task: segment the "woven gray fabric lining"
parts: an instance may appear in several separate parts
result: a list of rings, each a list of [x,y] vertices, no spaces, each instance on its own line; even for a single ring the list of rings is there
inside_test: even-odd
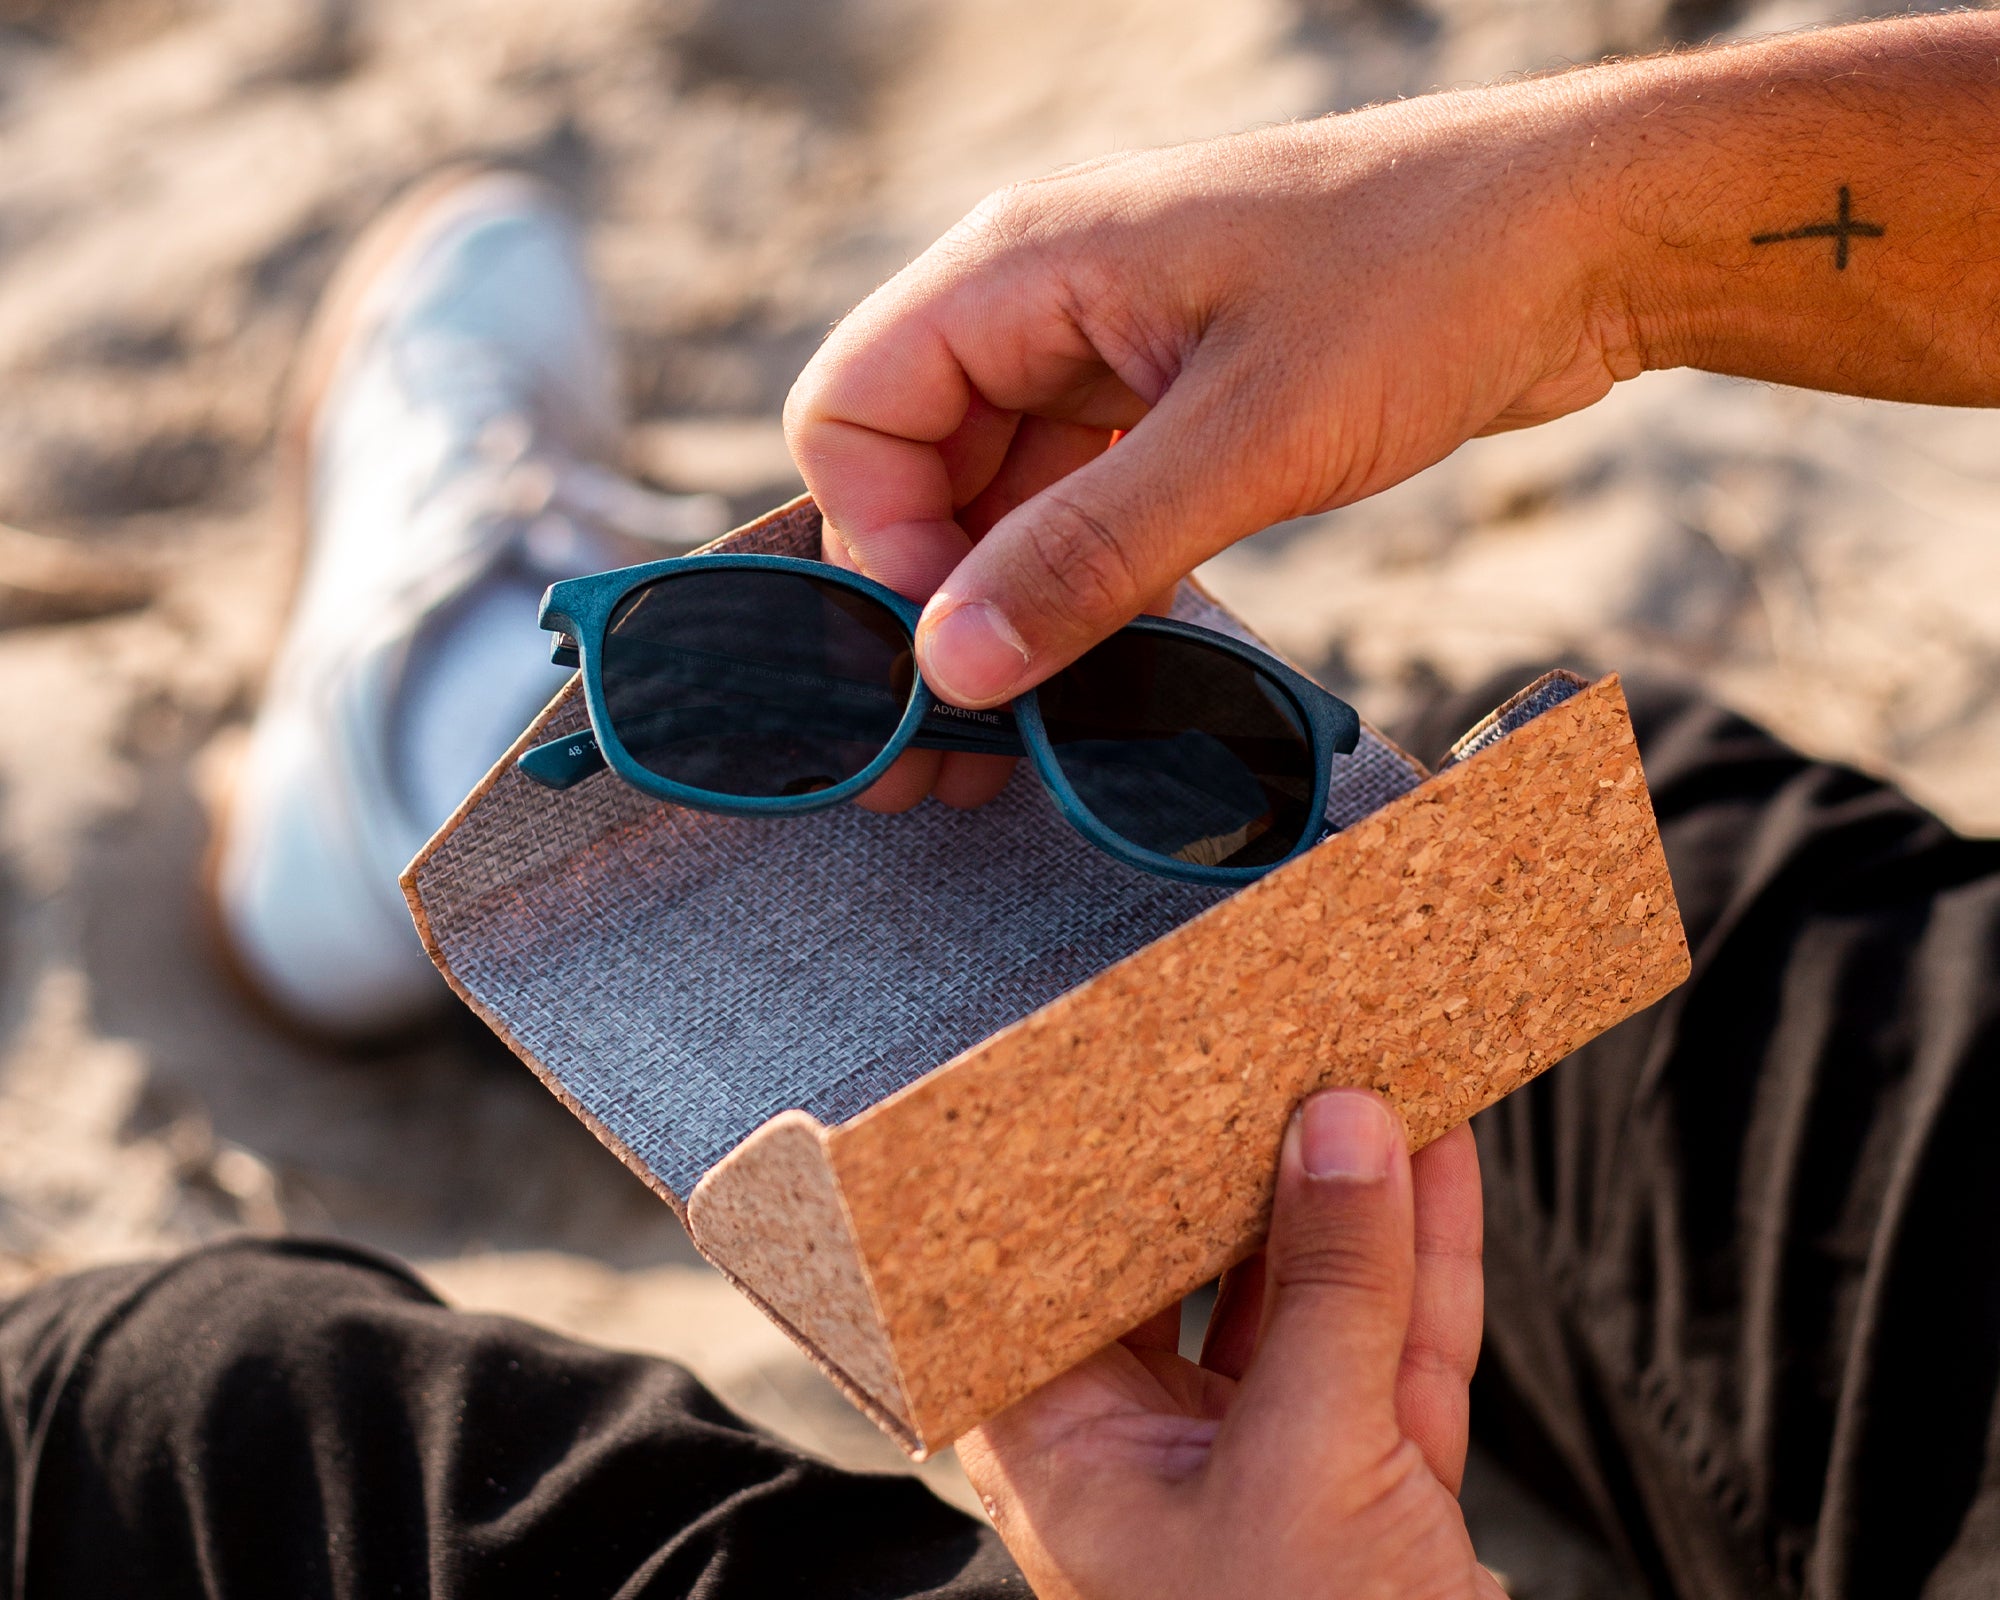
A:
[[[902,816],[878,817],[849,806],[786,821],[732,820],[661,805],[605,773],[564,794],[548,792],[506,767],[419,869],[415,887],[449,969],[515,1042],[652,1177],[683,1198],[707,1170],[772,1115],[796,1106],[831,1124],[847,1119],[1214,904],[1224,892],[1170,882],[1123,866],[1074,834],[1026,766],[997,802],[971,814],[928,803]],[[1328,816],[1343,826],[1421,782],[1423,769],[1369,729],[1342,767]],[[808,505],[729,541],[729,548],[816,555],[818,512]],[[1251,639],[1234,617],[1185,585],[1174,615]],[[538,739],[586,725],[574,683],[539,720]]]
[[[1459,739],[1440,766],[1440,770],[1464,760],[1497,742],[1538,716],[1588,687],[1588,679],[1564,669],[1557,669],[1548,673],[1516,694]]]

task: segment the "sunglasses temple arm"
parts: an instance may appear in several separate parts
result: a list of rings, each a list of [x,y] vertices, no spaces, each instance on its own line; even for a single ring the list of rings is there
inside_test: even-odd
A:
[[[523,774],[542,786],[556,790],[566,790],[605,768],[607,764],[593,731],[587,727],[576,732],[531,748],[518,758],[515,765]]]

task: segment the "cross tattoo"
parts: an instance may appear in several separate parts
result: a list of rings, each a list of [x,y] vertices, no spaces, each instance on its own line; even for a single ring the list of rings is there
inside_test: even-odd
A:
[[[1750,238],[1753,246],[1816,238],[1832,238],[1835,242],[1834,264],[1837,270],[1845,271],[1848,261],[1850,239],[1858,237],[1881,238],[1885,231],[1881,225],[1852,219],[1850,190],[1845,184],[1838,188],[1837,216],[1835,220],[1805,225],[1791,230],[1762,233]]]

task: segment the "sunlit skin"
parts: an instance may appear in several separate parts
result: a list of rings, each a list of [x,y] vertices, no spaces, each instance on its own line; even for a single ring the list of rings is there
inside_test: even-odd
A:
[[[1286,1133],[1269,1249],[1227,1277],[1199,1365],[1176,1355],[1179,1311],[1170,1309],[959,1443],[960,1457],[1042,1600],[1122,1595],[1209,1600],[1283,1595],[1500,1597],[1502,1590],[1476,1562],[1457,1502],[1467,1443],[1467,1385],[1480,1348],[1481,1310],[1479,1165],[1469,1130],[1461,1128],[1410,1160],[1395,1113],[1368,1091],[1340,1090],[1321,1096]],[[1302,1162],[1303,1124],[1330,1110],[1373,1125],[1383,1163],[1375,1177],[1312,1178]]]
[[[1683,366],[1864,396],[1967,406],[2000,403],[1994,130],[2000,123],[2000,15],[1979,13],[1894,20],[1438,95],[1168,150],[1113,155],[997,194],[838,325],[794,388],[785,415],[792,452],[827,518],[827,554],[925,602],[918,661],[935,691],[965,707],[995,706],[1045,678],[1165,594],[1200,562],[1262,526],[1378,493],[1482,434],[1532,425],[1587,406],[1644,370]],[[1234,1284],[1205,1366],[1172,1357],[1165,1319],[1094,1358],[968,1441],[967,1466],[1044,1597],[1494,1594],[1472,1560],[1453,1496],[1462,1462],[1465,1387],[1477,1341],[1477,1188],[1470,1142],[1455,1134],[1377,1185],[1313,1185],[1280,1171],[1269,1293]],[[870,791],[871,807],[983,803],[1006,780],[1007,762],[916,754]]]

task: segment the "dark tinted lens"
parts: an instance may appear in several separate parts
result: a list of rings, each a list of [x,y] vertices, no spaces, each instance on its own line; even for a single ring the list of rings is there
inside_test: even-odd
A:
[[[1239,658],[1201,642],[1125,631],[1115,635],[1040,687],[1041,714],[1058,764],[1088,809],[1108,828],[1145,849],[1195,864],[1243,867],[1273,864],[1288,855],[1308,833],[1315,778],[1308,728],[1288,693],[1277,682]]]
[[[910,636],[892,612],[876,601],[826,580],[770,570],[722,569],[657,579],[621,600],[606,632],[600,675],[613,729],[629,753],[649,772],[712,793],[746,798],[802,795],[832,787],[858,774],[885,748],[905,713],[914,683]]]

